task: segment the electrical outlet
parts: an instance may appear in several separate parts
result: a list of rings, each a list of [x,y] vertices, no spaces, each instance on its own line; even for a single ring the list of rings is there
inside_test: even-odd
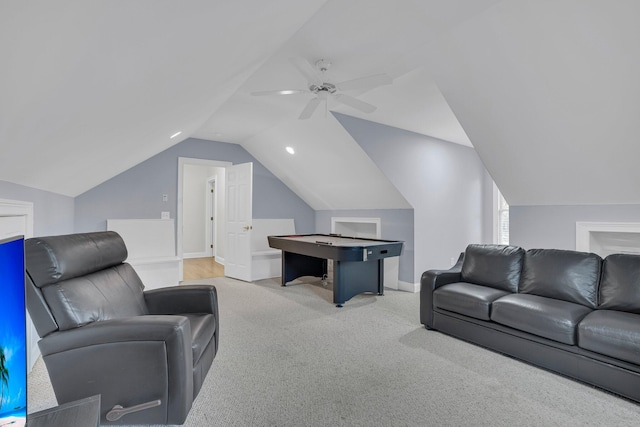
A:
[[[166,211],[162,211],[161,214],[161,219],[166,219],[166,220],[170,219],[170,212]]]

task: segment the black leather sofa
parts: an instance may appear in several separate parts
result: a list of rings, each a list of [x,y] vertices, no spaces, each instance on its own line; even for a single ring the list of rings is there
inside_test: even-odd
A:
[[[420,318],[426,328],[448,334],[640,402],[640,255],[614,254],[603,259],[595,254],[564,250],[542,249],[525,250],[519,247],[495,245],[469,245],[456,264],[450,270],[430,270],[423,273],[421,280]]]
[[[62,404],[95,395],[101,395],[101,424],[183,424],[217,352],[219,340],[219,319],[216,287],[206,285],[177,286],[144,291],[144,285],[132,267],[125,262],[127,250],[121,237],[116,232],[98,232],[33,238],[25,241],[27,307],[40,338],[38,342],[58,403]]]

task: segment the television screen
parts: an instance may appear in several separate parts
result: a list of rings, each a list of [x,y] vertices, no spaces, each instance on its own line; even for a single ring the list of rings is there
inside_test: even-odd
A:
[[[17,427],[26,426],[27,402],[26,318],[25,301],[24,238],[20,236],[7,239],[0,239],[0,295],[2,295],[0,305],[0,427],[6,426]]]

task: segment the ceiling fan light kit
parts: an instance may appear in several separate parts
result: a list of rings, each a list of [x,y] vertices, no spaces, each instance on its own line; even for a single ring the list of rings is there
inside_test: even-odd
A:
[[[296,57],[289,60],[306,79],[308,84],[308,90],[297,89],[271,90],[254,92],[250,93],[255,96],[278,95],[287,95],[309,93],[316,95],[306,104],[298,119],[306,119],[310,118],[322,102],[328,103],[328,98],[333,97],[337,102],[365,113],[370,113],[376,110],[375,106],[358,99],[352,96],[336,92],[352,90],[365,90],[392,83],[391,77],[386,74],[378,74],[354,79],[335,84],[328,81],[325,74],[332,64],[329,60],[322,59],[315,61],[315,68],[304,58]]]

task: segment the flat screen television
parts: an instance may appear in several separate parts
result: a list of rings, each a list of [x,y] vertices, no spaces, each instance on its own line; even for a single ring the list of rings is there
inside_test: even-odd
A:
[[[26,425],[27,403],[27,379],[25,285],[25,273],[24,240],[22,236],[0,239],[0,410],[0,427],[8,426],[19,427]]]

